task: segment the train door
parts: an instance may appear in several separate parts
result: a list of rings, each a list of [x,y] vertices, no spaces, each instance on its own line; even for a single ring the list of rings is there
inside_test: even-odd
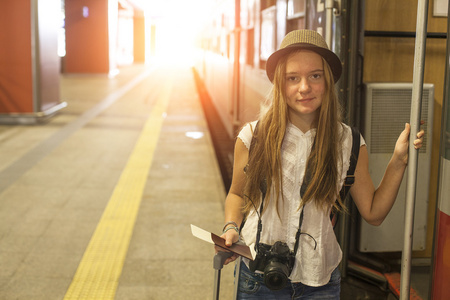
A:
[[[377,109],[381,108],[388,109],[386,113],[399,112],[410,112],[408,105],[411,98],[411,86],[401,91],[396,90],[400,85],[412,82],[412,70],[414,55],[414,43],[417,5],[411,5],[410,1],[362,1],[350,0],[345,2],[342,11],[349,14],[345,17],[341,16],[341,33],[348,38],[348,54],[344,66],[348,76],[344,85],[349,101],[346,107],[350,114],[346,119],[353,125],[360,127],[369,146],[375,146],[375,136],[370,135],[372,123],[368,122],[371,114],[371,120],[380,121],[368,107],[369,100],[377,94],[384,93],[383,99],[388,94],[397,93],[388,105],[378,105]],[[425,74],[424,96],[422,102],[422,118],[427,118],[427,136],[426,145],[419,153],[419,161],[425,165],[420,165],[418,177],[421,185],[416,196],[416,214],[414,232],[414,262],[428,268],[430,246],[427,229],[432,227],[428,211],[433,209],[429,204],[434,202],[435,166],[436,133],[440,130],[439,123],[432,120],[436,118],[435,108],[442,96],[441,92],[445,54],[442,50],[444,42],[438,33],[442,31],[442,24],[447,20],[430,13],[428,23],[433,38],[427,41],[427,55],[425,60],[428,70],[434,70]],[[384,263],[386,262],[395,264],[401,253],[402,246],[396,239],[402,240],[404,223],[401,192],[396,202],[397,207],[393,209],[381,227],[373,228],[360,224],[353,227],[350,235],[349,250],[354,252],[350,254],[351,261],[366,262],[365,265],[385,273],[391,266]],[[370,148],[373,159],[384,153],[392,154],[392,150]],[[390,127],[379,132],[387,133],[395,132],[394,141],[386,142],[392,146],[401,130]],[[369,276],[371,281],[385,285],[383,277],[378,278],[375,274]],[[441,186],[442,199],[449,198],[448,187]],[[348,267],[352,274],[359,273],[352,262]],[[384,164],[370,161],[369,165],[373,169]],[[400,121],[400,114],[398,113],[391,120]],[[385,87],[375,85],[383,82],[389,84]],[[394,122],[390,121],[379,124],[385,126]],[[400,100],[407,94],[408,101]],[[379,181],[372,175],[376,186]],[[387,140],[387,136],[383,135],[382,140]],[[441,169],[445,161],[442,157]],[[409,122],[409,113],[405,120]],[[386,145],[379,142],[378,146]],[[383,260],[373,260],[379,257]],[[441,267],[446,264],[441,261]],[[339,49],[346,49],[342,45]],[[448,237],[446,243],[450,244]],[[387,115],[383,112],[383,118]]]

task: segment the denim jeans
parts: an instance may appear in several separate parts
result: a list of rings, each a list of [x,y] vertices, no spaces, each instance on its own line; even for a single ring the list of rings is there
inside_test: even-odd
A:
[[[267,288],[264,283],[263,275],[257,273],[251,272],[243,262],[241,262],[240,270],[239,285],[237,299],[240,300],[263,299],[285,300],[321,299],[319,300],[331,299],[335,300],[340,299],[340,283],[341,277],[339,269],[337,268],[333,271],[329,283],[323,286],[317,287],[308,286],[301,283],[293,283],[289,281],[287,285],[284,289],[278,291],[274,291]]]

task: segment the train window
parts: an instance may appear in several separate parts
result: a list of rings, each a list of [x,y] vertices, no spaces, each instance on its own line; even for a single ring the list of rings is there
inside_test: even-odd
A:
[[[226,37],[226,57],[229,58],[230,58],[230,51],[231,45],[230,45],[231,43],[230,38],[231,40],[230,34],[227,34]]]
[[[245,1],[241,1],[241,26],[245,28],[250,28],[254,27],[255,11],[255,0],[243,0]]]
[[[221,33],[219,43],[219,52],[223,57],[228,56],[228,50],[229,52],[228,45],[228,38],[225,33]]]
[[[287,15],[286,32],[289,32],[298,29],[304,29],[306,25],[305,23],[306,17],[306,1],[304,0],[288,0],[287,11]]]
[[[287,17],[288,19],[292,19],[301,17],[305,17],[306,5],[305,0],[288,0],[287,7]]]
[[[265,63],[268,58],[276,49],[276,6],[272,6],[263,10],[261,14],[262,15],[261,30],[261,38],[260,53],[261,67],[265,67]]]
[[[220,48],[221,42],[220,44],[221,39],[220,36],[216,36],[213,41],[214,43],[213,47],[214,45],[213,51],[220,54],[221,50]]]

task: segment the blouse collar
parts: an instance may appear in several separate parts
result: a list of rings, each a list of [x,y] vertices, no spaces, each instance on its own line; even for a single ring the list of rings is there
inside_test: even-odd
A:
[[[309,137],[314,138],[316,134],[317,130],[316,128],[312,128],[310,129],[306,132],[305,133],[302,131],[300,129],[290,122],[288,122],[287,129],[290,133],[300,137],[302,138],[306,138]]]

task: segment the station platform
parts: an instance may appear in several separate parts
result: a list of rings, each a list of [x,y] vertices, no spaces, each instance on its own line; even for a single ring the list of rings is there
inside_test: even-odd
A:
[[[208,124],[195,77],[190,66],[183,67],[134,65],[121,68],[119,73],[111,78],[105,75],[61,75],[61,97],[69,105],[45,124],[30,126],[0,125],[0,300],[37,300],[83,299],[158,300],[212,299],[214,291],[213,246],[192,236],[189,224],[217,233],[222,230],[226,184],[220,169],[220,155],[216,156],[211,129]],[[341,299],[396,299],[391,294],[353,278],[342,281]],[[220,299],[233,299],[233,265],[222,268]],[[412,273],[413,282],[425,283],[424,278]],[[230,145],[222,156],[227,157]]]
[[[210,135],[190,68],[159,68],[135,65],[119,69],[120,73],[112,79],[102,75],[61,75],[61,96],[69,105],[45,124],[33,126],[0,126],[0,299],[25,299],[30,300],[75,299],[212,299],[214,286],[213,246],[192,236],[190,223],[214,232],[221,231],[225,191]],[[233,266],[222,269],[221,299],[231,299],[233,290]]]

